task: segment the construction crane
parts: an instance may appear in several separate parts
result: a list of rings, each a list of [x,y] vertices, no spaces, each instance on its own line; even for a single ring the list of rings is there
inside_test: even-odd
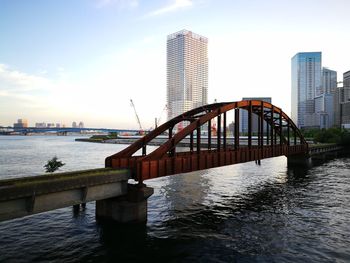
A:
[[[134,110],[137,120],[140,130],[140,133],[143,133],[143,129],[138,115],[134,104],[132,99],[130,99],[130,103]]]
[[[167,105],[165,105],[158,119],[156,119],[156,128],[159,126],[161,119],[162,116],[165,110],[166,112],[168,108],[167,109]]]

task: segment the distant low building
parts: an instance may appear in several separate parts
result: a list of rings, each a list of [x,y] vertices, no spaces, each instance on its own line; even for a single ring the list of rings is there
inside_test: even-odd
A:
[[[84,128],[84,123],[81,121],[80,120],[78,127],[80,128]]]
[[[74,122],[72,122],[72,128],[77,128],[77,124],[74,120]]]
[[[16,121],[18,122],[13,124],[14,128],[26,128],[28,127],[28,123],[27,119],[19,119]]]
[[[234,132],[235,124],[233,121],[228,125],[227,130],[229,132],[229,136],[230,135],[234,136]]]
[[[35,126],[37,128],[46,128],[47,126],[45,122],[41,122],[43,123],[36,123]]]
[[[244,110],[241,109],[240,112],[239,131],[242,133],[247,133],[248,131],[248,111]],[[254,114],[253,113],[252,122],[252,133],[257,133],[258,131],[258,116]],[[271,103],[272,102],[272,98],[270,97],[245,97],[241,99],[244,100],[260,100]],[[264,122],[264,131],[266,131],[267,125],[265,121]]]

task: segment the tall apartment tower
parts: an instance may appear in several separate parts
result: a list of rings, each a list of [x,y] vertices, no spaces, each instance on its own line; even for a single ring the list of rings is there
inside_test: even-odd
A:
[[[321,95],[323,93],[322,84],[322,56],[321,52],[305,52],[301,53],[297,53],[292,59],[292,66],[291,75],[292,79],[291,100],[291,116],[293,120],[299,128],[317,126],[317,117],[315,114],[315,105],[314,98]]]
[[[207,50],[208,40],[207,38],[199,35],[187,30],[183,30],[167,36],[167,94],[168,120],[194,108],[207,104],[208,82],[208,54]]]

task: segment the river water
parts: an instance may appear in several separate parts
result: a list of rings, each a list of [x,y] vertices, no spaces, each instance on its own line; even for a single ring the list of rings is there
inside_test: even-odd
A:
[[[147,185],[155,189],[154,195],[149,198],[149,213],[147,225],[143,227],[121,226],[95,222],[95,202],[88,203],[85,210],[75,213],[70,207],[0,223],[0,262],[181,262],[350,262],[350,158],[335,159],[307,170],[300,169],[294,170],[288,169],[285,156],[263,160],[260,167],[253,162],[146,181]],[[0,136],[0,179],[36,175],[44,172],[43,165],[55,155],[66,164],[61,171],[103,167],[105,157],[126,147],[122,145],[75,142],[73,136]]]

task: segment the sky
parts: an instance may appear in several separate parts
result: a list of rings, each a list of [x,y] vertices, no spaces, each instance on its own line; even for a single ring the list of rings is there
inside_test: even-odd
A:
[[[290,114],[291,74],[291,59],[297,52],[322,51],[322,66],[338,71],[338,81],[342,81],[342,74],[350,69],[350,1],[346,0],[172,0],[62,0],[58,1],[36,0],[0,0],[0,126],[10,126],[20,118],[28,119],[29,125],[34,126],[36,122],[61,123],[71,126],[73,121],[83,121],[86,127],[124,128],[137,129],[138,125],[130,100],[134,102],[144,130],[154,126],[154,118],[161,118],[161,123],[167,119],[164,109],[166,102],[166,39],[169,34],[186,29],[208,38],[209,77],[208,102],[237,101],[244,97],[272,97],[272,103]]]

